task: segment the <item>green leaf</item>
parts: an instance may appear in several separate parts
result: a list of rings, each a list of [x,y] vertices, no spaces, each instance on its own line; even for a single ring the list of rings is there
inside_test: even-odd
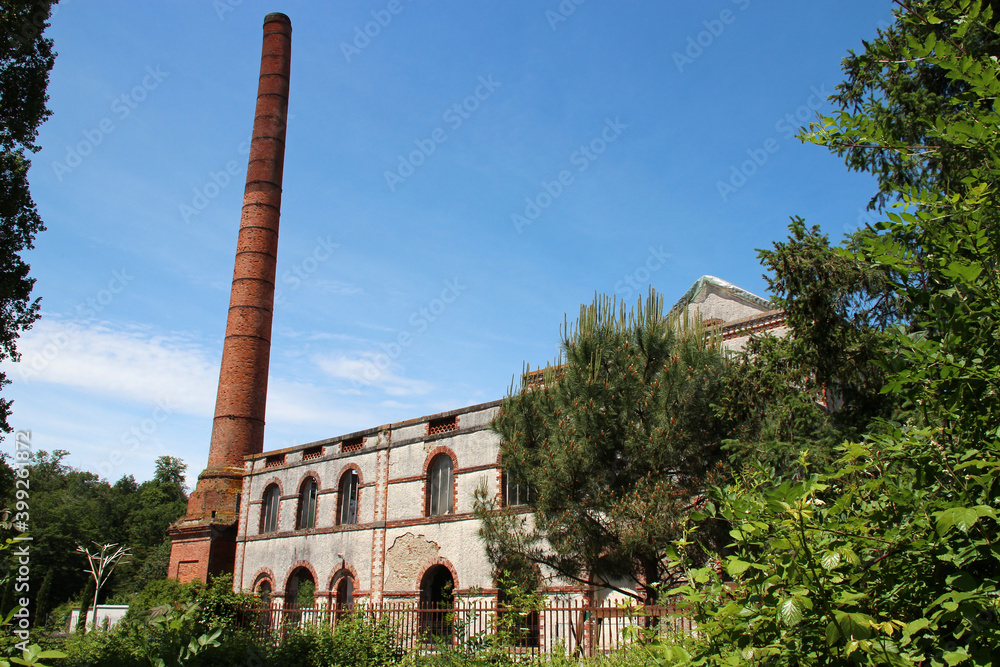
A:
[[[970,656],[963,647],[957,650],[945,652],[942,656],[949,666],[957,665],[967,660]]]
[[[803,615],[803,611],[801,602],[795,598],[786,598],[779,606],[779,615],[786,625],[793,626],[799,623],[802,619]]]
[[[734,557],[730,557],[726,565],[726,569],[730,576],[737,577],[753,566],[753,563],[741,560]]]
[[[827,570],[833,570],[841,563],[841,554],[836,551],[826,551],[821,557],[820,561],[823,568]]]
[[[967,533],[978,520],[979,516],[975,509],[963,507],[955,507],[939,512],[935,513],[937,533],[942,536],[946,534],[951,528],[956,527],[964,533]]]
[[[927,618],[919,618],[907,624],[905,630],[908,635],[914,634],[928,627],[930,627],[931,623]]]
[[[840,631],[836,623],[830,622],[827,626],[825,634],[827,646],[832,646],[840,639],[841,635]]]
[[[45,650],[38,653],[37,658],[45,658],[60,659],[68,657],[68,654],[58,650]]]
[[[842,631],[848,639],[868,639],[871,635],[871,617],[865,614],[857,613],[851,613],[836,611],[835,616]]]

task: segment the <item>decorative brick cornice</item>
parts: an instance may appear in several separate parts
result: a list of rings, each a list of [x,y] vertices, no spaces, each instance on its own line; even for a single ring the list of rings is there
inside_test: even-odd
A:
[[[785,325],[787,317],[785,311],[779,309],[769,311],[750,317],[728,323],[715,329],[716,333],[721,333],[723,340],[729,340],[780,327]]]

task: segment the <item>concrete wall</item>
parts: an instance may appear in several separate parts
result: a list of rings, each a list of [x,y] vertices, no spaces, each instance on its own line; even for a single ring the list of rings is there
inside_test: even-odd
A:
[[[97,626],[101,628],[113,626],[124,617],[128,610],[128,605],[97,605]],[[80,608],[72,608],[70,618],[68,632],[71,633],[75,632],[80,621],[79,616],[80,612]],[[93,608],[89,608],[86,617],[86,628],[88,632],[94,628],[93,619]]]

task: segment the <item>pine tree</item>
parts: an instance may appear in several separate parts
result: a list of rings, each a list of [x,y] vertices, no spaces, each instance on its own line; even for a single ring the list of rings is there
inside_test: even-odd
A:
[[[655,599],[657,587],[672,577],[666,556],[673,540],[680,538],[687,514],[702,503],[702,492],[721,471],[724,425],[712,409],[728,367],[719,346],[699,325],[664,316],[662,297],[653,291],[631,311],[608,297],[597,297],[591,306],[582,307],[578,322],[564,327],[562,347],[565,363],[546,369],[542,386],[517,386],[504,401],[492,426],[502,439],[501,456],[508,479],[518,479],[531,490],[526,504],[534,511],[530,521],[511,507],[500,508],[484,487],[477,494],[477,507],[487,552],[497,572],[514,569],[519,583],[529,578],[522,570],[540,565],[564,577],[594,585],[614,587],[638,598]]]
[[[80,607],[80,611],[76,628],[77,632],[82,634],[86,632],[86,625],[90,610],[90,606],[94,598],[95,586],[93,579],[89,579],[83,590]]]
[[[37,594],[35,597],[35,608],[33,616],[35,627],[44,627],[51,609],[51,603],[53,579],[54,572],[51,570],[47,570]]]

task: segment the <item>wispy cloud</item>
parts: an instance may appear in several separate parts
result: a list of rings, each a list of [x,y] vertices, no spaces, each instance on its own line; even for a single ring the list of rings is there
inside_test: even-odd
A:
[[[202,341],[183,333],[159,333],[148,327],[72,320],[49,317],[20,338],[21,362],[4,364],[14,381],[36,382],[84,390],[87,394],[145,406],[166,400],[175,412],[209,418],[213,417],[221,357],[212,351],[218,343]],[[266,413],[269,426],[330,425],[356,421],[358,411],[331,404],[331,390],[312,383],[270,375]],[[394,395],[428,391],[430,386],[391,375],[380,378],[387,393]],[[333,364],[333,368],[349,371],[348,366]],[[354,370],[363,374],[364,366],[357,366]],[[352,377],[332,372],[335,377]]]
[[[20,362],[6,364],[14,381],[39,382],[83,389],[90,393],[137,403],[154,403],[158,400],[169,400],[179,412],[198,415],[212,415],[219,364],[218,357],[208,352],[192,337],[179,333],[162,334],[145,327],[48,317],[19,339]]]
[[[341,355],[318,355],[313,358],[319,369],[332,377],[350,380],[355,387],[372,386],[380,389],[390,396],[417,396],[427,394],[433,390],[433,384],[400,376],[394,370],[395,364],[385,367],[380,367],[379,362],[386,363],[387,356],[371,352],[367,352],[355,357],[348,357]]]

